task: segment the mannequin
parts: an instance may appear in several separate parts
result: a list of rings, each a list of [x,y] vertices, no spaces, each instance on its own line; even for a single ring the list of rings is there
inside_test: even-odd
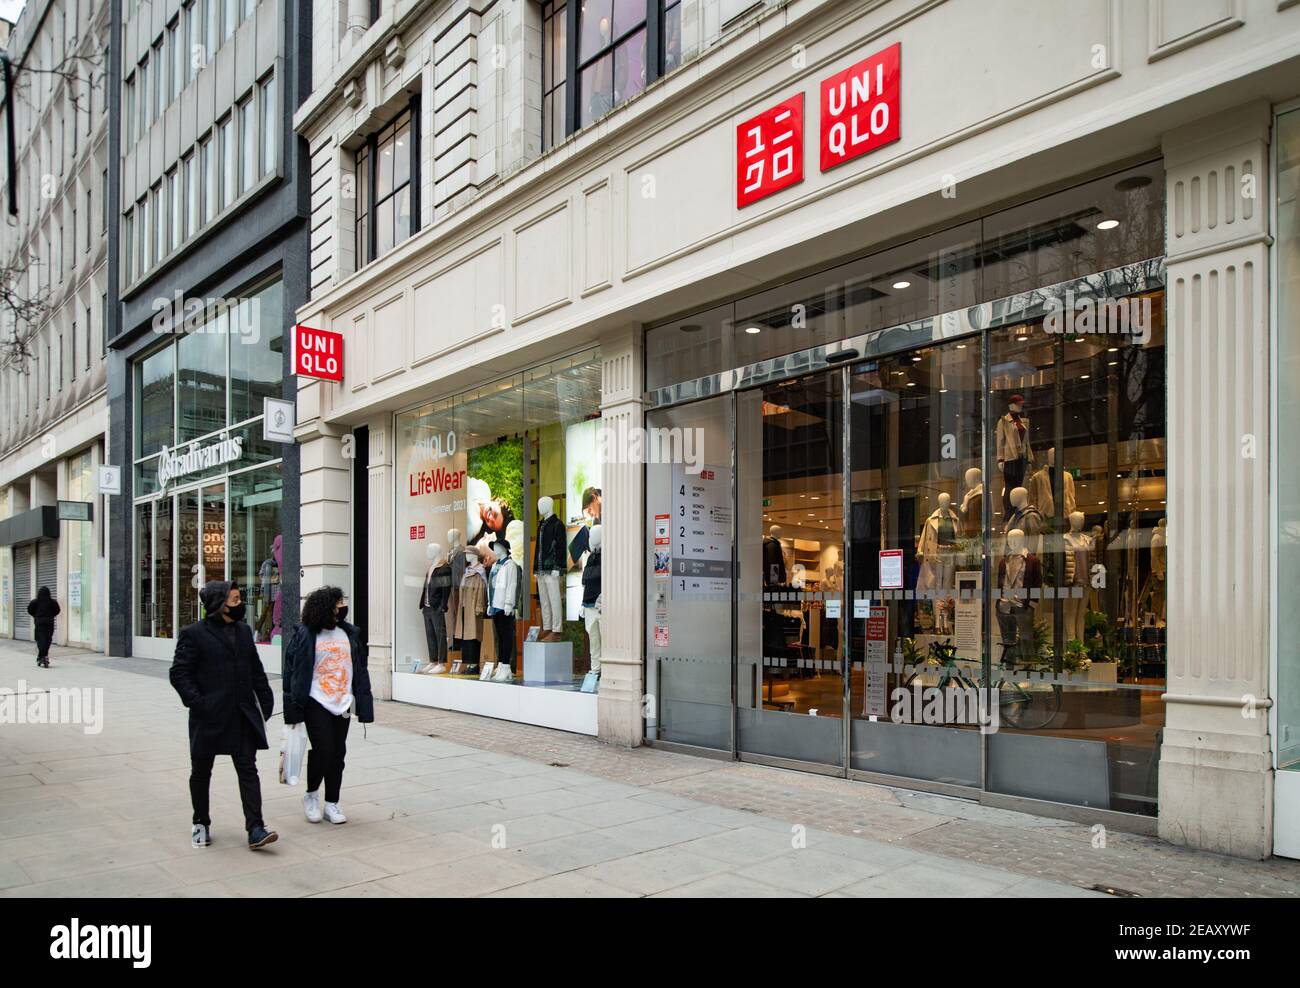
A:
[[[533,568],[537,578],[543,631],[537,640],[545,642],[556,642],[561,640],[561,630],[563,618],[563,604],[561,577],[565,564],[565,526],[555,514],[553,499],[548,496],[543,496],[536,501],[540,520],[534,553]]]
[[[462,549],[464,569],[455,617],[454,635],[461,642],[462,672],[466,674],[477,674],[479,664],[487,603],[487,589],[486,576],[477,549],[470,547]]]
[[[995,607],[1001,635],[1002,654],[1001,661],[1006,665],[1008,657],[1018,658],[1023,662],[1032,657],[1028,653],[1032,646],[1035,619],[1037,612],[1037,600],[1030,596],[1030,591],[1041,587],[1041,569],[1038,557],[1028,550],[1025,533],[1019,529],[1011,529],[1006,536],[1007,554],[999,561],[997,573],[997,588],[999,592]]]
[[[918,595],[934,591],[947,591],[951,586],[957,542],[963,532],[959,514],[951,506],[951,497],[946,491],[938,494],[938,506],[923,523],[915,559],[921,563],[916,585]],[[941,607],[938,600],[935,607],[936,629],[937,634],[948,634],[946,600]]]
[[[789,573],[781,540],[783,530],[780,525],[773,525],[769,528],[767,537],[763,540],[762,551],[763,573],[763,583],[765,587],[784,587],[788,585]]]
[[[1014,393],[1009,399],[1008,410],[998,421],[996,428],[996,458],[1004,483],[1003,497],[1004,519],[1010,520],[1013,508],[1009,493],[1022,485],[1033,459],[1029,417],[1023,413],[1023,396]]]
[[[1047,450],[1046,463],[1032,475],[1027,486],[1030,493],[1030,503],[1037,507],[1041,515],[1048,518],[1056,516],[1056,507],[1054,493],[1054,484],[1056,472],[1055,446]],[[1064,515],[1067,517],[1075,511],[1076,505],[1074,477],[1067,471],[1062,472],[1062,493],[1064,504]]]
[[[1087,590],[1089,586],[1090,561],[1093,538],[1082,530],[1085,519],[1083,512],[1075,511],[1069,514],[1070,529],[1063,537],[1064,547],[1067,554],[1065,571],[1066,581],[1075,596],[1067,596],[1063,602],[1064,641],[1084,640],[1087,605]]]
[[[452,572],[441,547],[438,543],[427,543],[426,550],[428,565],[423,582],[419,605],[423,617],[429,660],[433,667],[430,671],[436,673],[445,672],[448,651],[446,615],[451,589]]]
[[[1029,551],[1036,556],[1041,553],[1041,545],[1042,517],[1039,511],[1030,503],[1027,488],[1017,487],[1010,491],[1008,499],[1012,509],[1011,514],[1004,525],[1004,531],[1008,537],[1012,529],[1018,529],[1025,540]]]
[[[454,528],[447,531],[448,548],[448,560],[451,570],[451,588],[447,604],[447,611],[451,616],[451,625],[453,629],[459,626],[456,617],[459,611],[459,597],[466,564],[466,554],[464,550],[461,530]],[[450,649],[459,649],[458,637],[453,630],[449,645]]]
[[[519,570],[511,555],[511,545],[505,538],[498,538],[491,544],[494,559],[488,579],[489,595],[486,613],[492,620],[496,643],[496,655],[497,667],[492,678],[496,682],[508,682],[513,680],[513,675],[516,627],[516,610],[519,576]]]
[[[590,670],[598,676],[601,670],[602,641],[601,636],[601,554],[602,534],[601,529],[599,525],[592,527],[589,531],[587,560],[582,572],[583,602],[582,617],[589,639]]]
[[[281,634],[282,628],[282,589],[276,588],[274,597],[271,636],[272,641],[276,640]],[[272,555],[277,570],[281,575],[283,572],[283,536],[277,533],[272,543]]]
[[[1158,622],[1163,626],[1166,618],[1165,595],[1167,560],[1167,518],[1160,518],[1151,539],[1151,606]]]
[[[1105,529],[1100,525],[1094,525],[1091,530],[1091,548],[1089,556],[1089,581],[1088,608],[1095,611],[1102,611],[1101,590],[1093,585],[1092,574],[1098,566],[1103,566],[1103,557],[1106,544]]]
[[[964,479],[967,490],[961,502],[960,513],[963,534],[974,535],[983,529],[982,509],[983,491],[982,472],[979,468],[970,468],[965,473]]]

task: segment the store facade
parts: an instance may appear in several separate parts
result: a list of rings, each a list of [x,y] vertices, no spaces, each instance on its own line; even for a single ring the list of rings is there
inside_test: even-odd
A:
[[[322,84],[295,118],[326,189],[345,189],[358,159],[409,106],[421,114],[407,183],[423,186],[412,221],[382,257],[342,247],[363,221],[344,198],[321,195],[313,211],[315,285],[297,321],[343,336],[342,381],[298,378],[304,585],[366,586],[373,681],[399,700],[565,727],[540,699],[590,702],[579,681],[592,666],[585,625],[560,629],[575,657],[558,690],[452,669],[419,607],[441,556],[475,525],[515,525],[523,539],[514,652],[542,622],[536,553],[544,493],[564,492],[563,540],[601,530],[600,669],[594,712],[577,729],[625,746],[644,743],[931,791],[1141,832],[1238,855],[1268,855],[1300,818],[1275,806],[1275,584],[1268,555],[1240,550],[1274,519],[1270,325],[1279,315],[1270,286],[1278,109],[1298,94],[1300,5],[1222,14],[1170,4],[1079,3],[1069,17],[1049,5],[771,3],[720,19],[714,5],[684,1],[671,14],[681,50],[639,94],[594,124],[575,112],[530,154],[529,56],[480,69],[477,119],[458,119],[450,84],[465,41],[531,45],[530,11],[563,25],[558,6],[521,4],[477,17],[461,4],[373,26],[365,46],[345,47],[330,72],[358,83],[349,100]],[[567,430],[598,421],[599,519],[572,503]],[[590,359],[589,395],[573,395],[573,414],[531,412],[529,376]],[[383,33],[405,46],[401,65],[367,65]],[[464,170],[451,135],[473,133],[475,167]],[[971,63],[977,85],[952,85],[952,67]],[[547,429],[566,432],[565,453],[546,453]],[[509,462],[508,482],[483,475]]]

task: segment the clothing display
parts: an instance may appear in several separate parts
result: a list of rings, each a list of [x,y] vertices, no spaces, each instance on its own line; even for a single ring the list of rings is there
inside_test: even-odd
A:
[[[995,609],[1000,631],[1003,658],[1016,657],[1024,661],[1031,657],[1025,653],[1032,645],[1038,601],[1030,596],[1028,591],[1042,587],[1041,567],[1037,555],[1021,551],[999,560],[997,575],[997,587],[1000,592]]]
[[[452,584],[452,567],[446,561],[439,565],[433,566],[427,571],[421,594],[419,605],[423,617],[429,661],[433,663],[446,663],[448,648],[446,614],[450,603]]]
[[[1044,517],[1053,517],[1057,515],[1054,492],[1055,478],[1057,468],[1053,466],[1043,466],[1032,475],[1026,485],[1029,495],[1029,503],[1037,508]],[[1070,471],[1064,471],[1062,475],[1063,517],[1067,517],[1076,510],[1075,480]]]
[[[959,513],[963,535],[972,535],[977,534],[983,529],[982,512],[983,484],[967,491],[962,500]]]
[[[595,548],[589,552],[582,574],[583,597],[582,602],[582,614],[584,626],[588,634],[590,665],[592,671],[599,672],[601,655],[600,613],[601,583],[601,549]]]
[[[454,636],[461,641],[462,659],[468,667],[476,667],[480,659],[480,645],[484,635],[487,604],[487,587],[486,576],[481,564],[476,562],[472,565],[467,565],[459,589],[458,608],[454,616]]]
[[[769,536],[764,538],[762,546],[763,574],[763,583],[765,587],[783,587],[788,585],[788,572],[783,549],[779,539]]]
[[[1033,453],[1030,438],[1030,423],[1026,415],[1009,411],[998,420],[996,428],[996,458],[1001,467],[1004,485],[1003,494],[1004,517],[1010,517],[1013,510],[1010,500],[1010,492],[1017,487],[1023,486],[1029,466],[1033,463]]]
[[[916,586],[918,594],[951,588],[957,545],[962,529],[960,518],[955,510],[940,508],[936,509],[923,524],[916,554],[920,557],[920,566]]]
[[[505,664],[513,673],[516,635],[516,610],[520,577],[520,570],[513,558],[508,555],[497,558],[488,575],[488,593],[487,614],[491,615],[495,642],[495,661]]]
[[[1083,532],[1069,531],[1063,537],[1065,552],[1065,584],[1078,590],[1079,596],[1067,596],[1063,602],[1064,635],[1067,642],[1075,639],[1083,641],[1087,606],[1087,589],[1089,585],[1089,560],[1092,548],[1092,537]]]
[[[534,548],[533,571],[539,574],[546,572],[565,570],[565,527],[558,517],[552,514],[541,519]]]
[[[552,571],[538,572],[537,580],[541,615],[541,625],[543,630],[558,636],[562,628],[563,612],[563,600],[560,574]]]
[[[1032,504],[1028,504],[1022,508],[1018,509],[1012,508],[1003,526],[1003,535],[1013,530],[1018,529],[1024,533],[1029,551],[1033,554],[1038,555],[1041,549],[1041,541],[1039,537],[1043,529],[1043,522],[1041,513]]]
[[[459,610],[460,589],[467,563],[463,548],[456,539],[451,539],[452,547],[448,556],[448,564],[451,570],[451,581],[446,610],[448,616],[450,636],[449,648],[458,648],[457,640],[460,636],[455,632],[456,622],[456,616]]]

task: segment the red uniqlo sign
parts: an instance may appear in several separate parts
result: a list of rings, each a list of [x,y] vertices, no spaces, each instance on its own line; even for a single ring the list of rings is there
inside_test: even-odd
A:
[[[824,171],[898,140],[900,136],[900,67],[901,45],[897,43],[820,82],[820,169]]]
[[[296,374],[338,382],[343,381],[343,335],[338,333],[297,325],[294,334],[294,366]]]
[[[737,207],[741,208],[803,180],[803,94],[801,93],[738,125],[737,130]]]

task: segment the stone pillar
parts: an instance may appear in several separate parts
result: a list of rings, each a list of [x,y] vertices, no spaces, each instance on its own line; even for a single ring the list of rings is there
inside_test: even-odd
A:
[[[325,387],[338,387],[302,378],[300,385],[295,436],[299,445],[300,547],[299,599],[325,584],[347,587],[350,576],[351,480],[350,437],[347,428],[323,422],[321,404]]]
[[[605,742],[635,747],[643,741],[644,607],[642,574],[644,570],[644,468],[641,462],[628,462],[627,453],[610,442],[602,468],[602,669],[598,701],[598,736]],[[643,427],[644,417],[642,399],[644,376],[641,327],[631,326],[602,339],[602,426],[606,436],[626,436]]]
[[[1163,136],[1167,187],[1167,227],[1168,659],[1166,716],[1159,775],[1159,834],[1169,842],[1257,859],[1270,855],[1272,840],[1272,778],[1267,708],[1269,704],[1269,546],[1274,538],[1268,486],[1269,413],[1268,172],[1269,106],[1259,101],[1189,125]]]
[[[343,49],[345,51],[359,42],[371,23],[369,0],[346,0],[346,20]]]
[[[392,417],[386,414],[369,423],[368,494],[369,518],[368,545],[360,544],[355,547],[357,552],[368,552],[369,593],[368,614],[369,667],[374,695],[379,699],[392,699],[393,597],[393,556],[395,535],[393,517],[393,452]]]

